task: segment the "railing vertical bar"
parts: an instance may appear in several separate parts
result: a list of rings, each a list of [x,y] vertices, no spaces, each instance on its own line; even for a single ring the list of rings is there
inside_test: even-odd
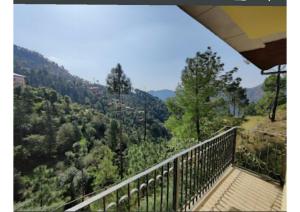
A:
[[[153,211],[156,211],[156,170],[154,170],[154,183],[153,187],[154,185],[153,191],[154,189],[154,198],[153,196],[154,202],[153,207]]]
[[[205,145],[203,145],[201,149],[201,168],[200,183],[200,197],[202,197],[203,193],[204,177],[205,163],[205,159],[204,161],[205,155],[204,151],[205,149]]]
[[[198,166],[199,171],[198,176],[198,184],[197,193],[200,199],[200,196],[201,190],[200,191],[199,193],[199,189],[201,189],[201,174],[202,162],[201,164],[202,152],[202,146],[200,146],[199,149],[198,162],[199,162],[198,164],[199,168]]]
[[[199,186],[198,188],[199,184],[198,185],[199,181],[199,161],[200,147],[198,147],[196,151],[197,151],[196,157],[195,161],[196,159],[196,193],[195,191],[196,198],[196,202],[198,199],[198,190]]]
[[[138,198],[137,196],[138,202],[138,211],[140,211],[140,178],[138,178],[138,183],[137,181],[138,189],[137,194]]]
[[[217,139],[216,154],[216,171],[217,179],[219,178],[220,170],[220,143],[218,137]]]
[[[202,176],[201,178],[202,172],[202,146],[200,146],[199,149],[199,154],[198,158],[199,162],[199,168],[198,181],[198,185],[197,192],[200,199],[201,197],[201,182]]]
[[[233,136],[232,147],[232,164],[236,163],[235,162],[235,158],[236,148],[236,142],[237,132],[237,128],[234,128],[232,132]]]
[[[208,169],[209,167],[208,176],[208,183],[207,187],[208,186],[207,188],[209,189],[211,184],[212,168],[212,156],[211,152],[212,154],[212,150],[213,146],[211,141],[210,143],[209,149],[208,160],[209,158]]]
[[[169,198],[169,163],[167,163],[167,188],[166,201],[167,205],[166,208],[168,212],[168,208],[169,200],[168,202]]]
[[[213,183],[215,183],[217,175],[217,146],[218,142],[217,144],[217,139],[215,139],[214,144],[214,148],[213,152],[214,156],[213,163],[214,164],[213,167],[213,171],[214,175],[213,179]]]
[[[277,164],[277,144],[275,144],[275,154],[274,158],[275,164],[275,172],[280,173],[280,172],[281,171],[277,172],[277,167],[279,171],[279,166]]]
[[[190,197],[191,195],[190,200],[190,201],[193,206],[194,200],[194,192],[193,194],[194,190],[194,170],[195,172],[194,165],[194,160],[195,148],[191,153],[191,189],[190,193],[191,193]]]
[[[228,151],[229,153],[228,149],[230,149],[228,143],[228,142],[225,138],[225,136],[222,136],[223,140],[225,144],[225,154],[226,152],[225,157],[225,168],[224,166],[225,170],[227,166],[227,164],[226,164],[229,157]]]
[[[219,139],[221,144],[221,148],[220,152],[222,156],[220,159],[221,172],[223,172],[224,165],[223,167],[224,164],[222,162],[226,161],[223,159],[225,159],[224,154],[225,156],[224,152],[225,148],[224,147],[224,143],[222,139],[220,137]]]
[[[105,195],[102,200],[103,202],[103,211],[106,212],[106,204]]]
[[[127,193],[128,197],[128,212],[130,212],[131,208],[130,207],[130,201],[131,197],[130,192],[130,183],[128,183],[127,191],[128,195]]]
[[[203,186],[203,191],[205,194],[206,188],[207,173],[207,144],[205,144],[204,155],[204,171]]]
[[[192,169],[193,171],[192,166],[193,165],[192,162],[193,150],[191,150],[190,153],[190,158],[189,162],[190,166],[189,169],[190,167],[189,172],[189,208],[188,206],[189,210],[191,206],[192,192]]]
[[[186,212],[187,200],[187,195],[188,181],[188,153],[186,153],[185,158],[186,171],[185,176],[185,197],[184,204],[185,210],[184,208],[185,212]]]
[[[183,182],[184,178],[184,156],[185,155],[181,156],[181,180],[180,178],[181,182],[181,190],[180,194],[181,192],[180,196],[181,194],[180,199],[181,199],[180,202],[180,209],[182,212],[183,202],[183,198],[184,192],[183,190],[184,186]]]
[[[214,150],[215,144],[214,146],[215,141],[214,139],[211,143],[211,156],[210,154],[211,162],[211,167],[210,182],[210,187],[212,186],[214,178]]]
[[[116,212],[120,211],[119,210],[119,190],[120,189],[116,190]]]
[[[220,158],[220,172],[223,172],[223,163],[222,163],[224,160],[224,148],[225,150],[224,145],[224,141],[223,143],[221,138],[219,138],[220,144],[220,153],[221,157]]]
[[[163,176],[164,166],[162,166],[161,169],[161,191],[160,206],[160,211],[162,211],[163,201]]]
[[[175,158],[173,162],[173,199],[172,206],[173,212],[177,212],[179,208],[179,187],[180,169],[180,160],[179,158]],[[182,187],[182,184],[181,185]]]
[[[221,173],[222,161],[222,145],[220,144],[222,144],[219,138],[218,139],[218,175],[219,177]]]
[[[230,142],[228,142],[227,138],[228,137],[224,135],[223,137],[226,147],[226,152],[227,156],[226,154],[227,159],[226,157],[226,162],[228,161],[231,156],[230,153],[231,153],[230,148],[231,150]],[[227,163],[225,165],[225,169],[227,167]]]
[[[216,144],[216,140],[213,141],[212,154],[212,182],[211,184],[212,186],[215,181],[215,159],[216,155],[215,152]]]
[[[192,191],[193,195],[193,200],[192,202],[194,206],[195,196],[196,198],[195,193],[196,187],[195,189],[196,183],[196,175],[197,177],[196,173],[197,169],[196,170],[197,165],[196,167],[197,159],[196,160],[197,153],[196,155],[197,151],[197,147],[196,149],[194,149],[193,165],[194,166],[193,169],[194,170],[193,173],[193,187],[192,185],[193,193]]]
[[[209,174],[209,144],[207,144],[206,147],[206,171],[205,186],[205,192],[206,192],[208,188]]]
[[[214,181],[215,183],[218,177],[219,170],[218,167],[219,167],[218,165],[219,159],[218,157],[219,153],[218,155],[219,151],[218,153],[219,146],[219,142],[217,137],[216,141],[215,150],[214,155],[215,153],[215,181]]]
[[[146,178],[146,211],[148,212],[149,210],[149,197],[147,196],[149,196],[148,192],[149,188],[149,182],[148,184],[149,179],[147,178],[149,178],[147,173]]]
[[[215,142],[214,139],[211,143],[210,152],[210,169],[209,184],[209,188],[210,188],[213,182],[214,174],[214,145],[215,147],[214,142]]]

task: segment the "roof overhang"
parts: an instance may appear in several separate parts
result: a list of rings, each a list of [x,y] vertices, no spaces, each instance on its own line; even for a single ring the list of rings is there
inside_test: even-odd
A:
[[[277,65],[286,64],[286,6],[195,6],[187,5],[185,6],[180,6],[181,9],[210,30],[245,57],[249,61],[258,67],[263,70],[267,70]]]

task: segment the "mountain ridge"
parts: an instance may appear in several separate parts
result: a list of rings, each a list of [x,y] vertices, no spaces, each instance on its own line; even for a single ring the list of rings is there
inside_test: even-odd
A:
[[[153,96],[157,97],[162,100],[165,101],[169,98],[175,96],[175,91],[167,89],[162,89],[158,90],[151,90],[147,92]]]
[[[263,91],[262,84],[252,87],[248,88],[246,88],[246,93],[249,100],[249,102],[256,102],[263,97]],[[157,90],[151,90],[147,92],[153,96],[160,98],[162,101],[166,101],[169,98],[175,96],[175,91],[174,91],[167,89],[161,89]]]
[[[88,104],[92,105],[98,109],[104,114],[111,109],[115,97],[109,93],[104,85],[92,83],[77,76],[73,75],[67,70],[65,68],[50,60],[41,54],[37,52],[15,45],[14,46],[14,72],[25,76],[26,83],[34,87],[48,87],[53,89],[62,95],[66,95],[70,97],[72,101],[82,104]],[[153,108],[148,112],[150,116],[163,122],[168,116],[168,111],[165,104],[159,99],[145,92],[138,89],[134,89],[130,94],[124,96],[124,104],[129,107],[136,108],[136,110],[142,110],[144,107],[144,99],[147,98],[148,105]]]

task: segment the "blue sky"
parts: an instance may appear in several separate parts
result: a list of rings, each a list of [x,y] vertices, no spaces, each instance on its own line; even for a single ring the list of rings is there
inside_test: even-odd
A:
[[[105,84],[106,76],[117,63],[121,64],[125,72],[132,82],[134,87],[145,90],[170,89],[174,90],[180,80],[181,72],[185,65],[186,57],[193,57],[197,51],[203,51],[209,46],[220,55],[225,65],[225,70],[229,70],[236,66],[240,69],[236,75],[242,78],[242,86],[247,87],[253,87],[263,82],[264,77],[260,75],[260,71],[253,64],[248,65],[244,62],[244,58],[233,49],[192,18],[185,13],[176,6],[128,6],[106,5],[93,6],[83,5],[62,6],[52,5],[14,5],[14,43],[26,48],[37,51],[52,60],[63,66],[73,74],[91,81],[99,80],[100,84]]]

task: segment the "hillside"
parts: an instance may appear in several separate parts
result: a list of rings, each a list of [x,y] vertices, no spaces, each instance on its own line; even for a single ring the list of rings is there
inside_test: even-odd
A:
[[[263,97],[263,93],[264,93],[263,91],[262,84],[251,88],[246,88],[246,93],[249,100],[249,102],[256,102]]]
[[[165,89],[161,89],[163,90],[149,90],[151,91],[147,92],[153,96],[158,97],[160,99],[164,101],[171,97],[174,97],[175,96],[175,92],[171,90]]]
[[[82,104],[90,105],[104,113],[111,113],[111,107],[114,103],[114,96],[108,94],[105,86],[91,83],[90,82],[73,75],[67,70],[65,68],[46,58],[42,55],[38,53],[16,45],[14,45],[14,72],[19,74],[26,75],[26,83],[34,87],[47,87],[55,90],[62,95],[66,95],[70,97],[72,101]],[[168,112],[166,106],[161,100],[135,88],[130,94],[124,97],[124,103],[126,108],[135,108],[136,112],[144,109],[145,99],[147,99],[147,105],[149,105],[149,117],[163,122],[168,116]]]
[[[105,86],[91,83],[71,74],[63,67],[49,60],[39,53],[14,45],[14,72],[26,76],[26,87],[14,87],[14,196],[15,210],[42,211],[50,211],[68,201],[73,201],[68,206],[77,203],[76,199],[88,193],[94,192],[102,188],[118,182],[123,178],[134,174],[164,159],[167,154],[166,145],[171,136],[169,131],[165,127],[163,123],[169,116],[166,106],[160,99],[138,89],[134,89],[128,94],[122,96],[120,105],[115,96],[109,94]]]
[[[248,116],[246,117],[246,121],[240,126],[246,130],[253,131],[261,131],[270,133],[275,134],[286,135],[286,110],[285,105],[280,105],[276,113],[276,120],[275,122],[271,122],[267,115],[261,116]]]

